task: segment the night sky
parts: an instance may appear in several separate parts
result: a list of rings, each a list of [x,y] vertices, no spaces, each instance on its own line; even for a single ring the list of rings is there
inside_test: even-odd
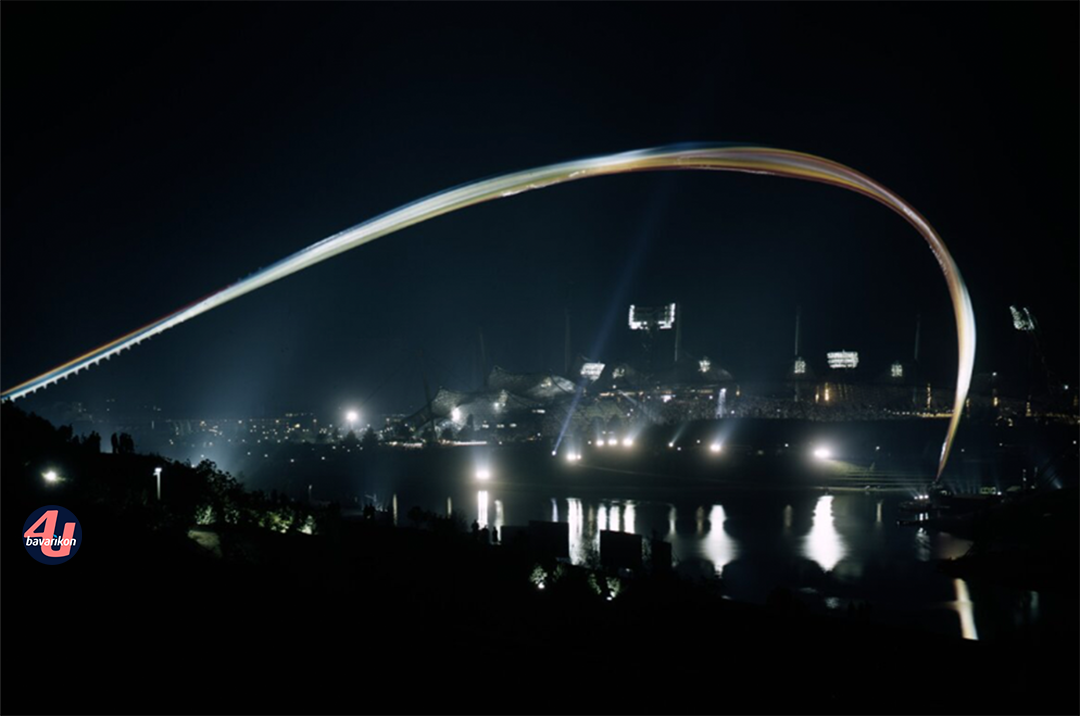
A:
[[[3,10],[2,384],[10,387],[239,279],[323,237],[417,198],[470,180],[572,158],[691,141],[748,142],[819,154],[864,172],[911,202],[944,237],[969,285],[979,331],[976,372],[1019,370],[1028,354],[1007,313],[1010,303],[1028,306],[1040,322],[1049,366],[1068,382],[1076,379],[1078,356],[1078,7],[1076,3],[724,4],[655,5],[345,4],[5,4]],[[154,403],[173,414],[241,417],[290,410],[336,411],[360,403],[369,414],[414,411],[424,399],[423,382],[466,390],[477,381],[478,328],[483,330],[490,362],[515,371],[562,370],[564,311],[570,309],[574,350],[608,362],[631,354],[638,341],[626,330],[627,305],[680,302],[684,309],[683,347],[747,380],[776,378],[791,357],[796,304],[803,306],[803,355],[822,368],[826,350],[853,349],[876,371],[911,355],[916,314],[923,315],[921,364],[934,381],[953,382],[957,355],[952,310],[940,271],[924,242],[903,219],[867,198],[826,186],[769,177],[697,172],[620,176],[579,182],[468,209],[377,241],[233,302],[24,401],[29,410],[64,401]]]

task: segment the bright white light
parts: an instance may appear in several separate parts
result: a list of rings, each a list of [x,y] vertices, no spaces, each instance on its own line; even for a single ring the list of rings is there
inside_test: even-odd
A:
[[[722,444],[718,443],[714,443],[710,445],[710,451],[714,453],[719,453],[722,449]]]
[[[794,374],[805,374],[807,368],[806,361],[800,357],[795,359],[794,364]]]
[[[490,471],[486,468],[482,468],[477,470],[476,474],[476,478],[481,481],[487,481],[490,479],[491,475]]]
[[[858,352],[850,351],[827,352],[827,358],[829,367],[835,369],[852,369],[857,367],[859,359]]]
[[[633,445],[633,440],[628,437],[623,439],[622,443],[624,447],[632,447]]]
[[[630,306],[629,321],[630,330],[650,330],[654,328],[662,330],[667,330],[673,327],[675,319],[676,304],[672,303],[664,307],[643,307],[639,308],[633,305]]]
[[[580,375],[589,379],[594,382],[600,377],[606,364],[599,362],[584,363],[580,371]]]
[[[49,470],[42,475],[45,480],[49,482],[54,482],[58,480],[59,476],[55,470]]]
[[[890,369],[891,377],[898,378],[903,378],[903,367],[901,363],[897,361],[892,364]]]
[[[819,447],[814,450],[813,454],[816,459],[823,460],[829,460],[832,456],[831,450],[825,447]]]
[[[618,443],[617,439],[613,438],[609,438],[607,442],[608,446],[614,446]]]
[[[351,423],[355,423],[359,420],[359,416],[358,412],[354,410],[347,411],[346,417],[347,421]]]
[[[669,442],[668,445],[669,448],[673,448],[675,445],[675,443],[673,442]]]
[[[699,372],[704,373],[708,373],[711,367],[711,362],[707,357],[703,357],[699,362]]]
[[[454,422],[461,422],[461,411],[459,407],[454,407],[451,412],[451,417]]]
[[[1012,316],[1015,330],[1031,332],[1035,330],[1035,321],[1028,308],[1019,309],[1015,306],[1010,306],[1010,311]]]

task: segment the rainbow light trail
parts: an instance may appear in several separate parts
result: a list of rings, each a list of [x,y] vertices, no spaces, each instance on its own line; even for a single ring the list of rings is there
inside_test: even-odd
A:
[[[956,318],[959,359],[955,398],[950,423],[943,443],[936,479],[940,479],[949,456],[972,377],[976,339],[975,322],[969,294],[957,267],[940,236],[916,210],[885,187],[849,167],[809,154],[757,146],[709,144],[705,145],[674,145],[576,160],[481,180],[426,197],[340,232],[299,251],[254,274],[0,394],[0,399],[17,399],[89,367],[155,335],[268,284],[381,237],[441,215],[473,205],[571,181],[630,172],[668,170],[715,170],[779,176],[829,184],[868,196],[892,209],[912,224],[929,245],[946,279]]]

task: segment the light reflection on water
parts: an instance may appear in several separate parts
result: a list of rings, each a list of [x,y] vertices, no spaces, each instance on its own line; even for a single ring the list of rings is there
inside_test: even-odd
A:
[[[814,509],[813,520],[813,526],[809,534],[804,539],[802,552],[808,558],[820,565],[824,571],[831,572],[846,554],[846,549],[843,539],[835,527],[832,495],[822,495],[818,500]]]
[[[738,554],[738,547],[734,539],[727,534],[724,527],[727,517],[723,507],[718,504],[712,506],[709,515],[706,535],[702,545],[707,559],[713,563],[716,574],[721,575],[725,566],[735,560]]]
[[[566,503],[566,514],[569,536],[569,551],[571,562],[576,565],[587,564],[591,558],[599,555],[599,544],[600,532],[604,530],[634,532],[636,522],[634,501],[622,503],[614,501],[602,501],[594,507],[590,504],[587,513],[580,498],[567,498]]]
[[[489,522],[488,518],[489,512],[489,495],[487,490],[481,490],[477,492],[478,502],[478,515],[476,520],[480,529],[486,528]]]
[[[587,561],[588,555],[584,545],[585,523],[581,501],[575,498],[569,498],[567,513],[569,528],[569,554],[573,564],[582,564]]]
[[[929,627],[966,638],[995,638],[1002,629],[995,617],[992,594],[981,587],[975,588],[939,573],[934,562],[963,555],[971,543],[945,534],[896,525],[899,503],[908,496],[808,493],[773,495],[742,493],[721,494],[708,501],[673,503],[658,501],[557,496],[517,489],[505,490],[496,485],[472,486],[448,499],[442,490],[430,496],[429,507],[444,502],[449,512],[455,500],[461,517],[472,518],[461,505],[475,505],[475,518],[481,529],[495,527],[500,535],[505,525],[528,525],[529,521],[556,518],[568,524],[570,562],[577,565],[595,564],[599,555],[599,536],[602,529],[623,531],[671,543],[675,567],[689,576],[721,575],[723,593],[734,599],[764,603],[775,588],[783,585],[809,603],[840,610],[851,601],[874,603],[874,615],[925,610]],[[1048,610],[1036,592],[1016,597],[1017,610],[1006,619],[1026,629],[1043,619]],[[416,496],[393,494],[390,507],[396,514],[398,506],[417,504]]]
[[[956,598],[952,605],[959,615],[962,638],[976,641],[979,637],[974,618],[973,604],[970,598],[966,582],[958,578],[953,580]]]

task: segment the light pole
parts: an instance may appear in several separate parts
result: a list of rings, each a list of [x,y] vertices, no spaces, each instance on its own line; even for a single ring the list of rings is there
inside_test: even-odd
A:
[[[160,501],[161,499],[161,475],[163,470],[161,467],[157,467],[154,469],[154,473],[156,480],[156,484],[157,500]]]

